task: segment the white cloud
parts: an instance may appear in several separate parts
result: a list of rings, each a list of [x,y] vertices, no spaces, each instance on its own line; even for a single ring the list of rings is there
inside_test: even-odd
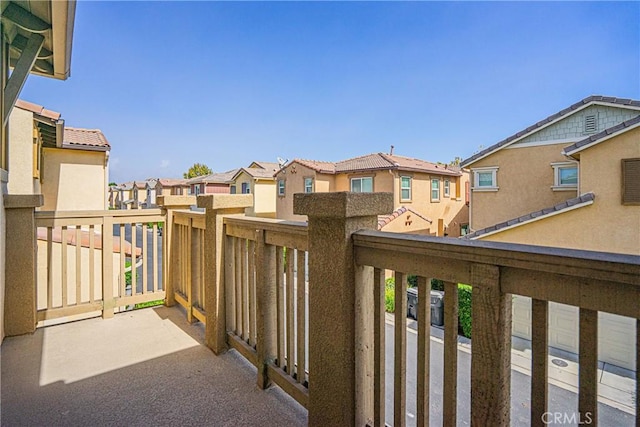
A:
[[[170,161],[165,159],[166,160],[162,160],[160,164],[160,168],[165,169],[169,167],[170,163]]]

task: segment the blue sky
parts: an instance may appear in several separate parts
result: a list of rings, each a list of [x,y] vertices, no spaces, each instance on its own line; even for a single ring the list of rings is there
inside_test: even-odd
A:
[[[63,82],[31,76],[20,97],[61,113],[68,126],[102,129],[112,146],[110,168],[112,182],[153,177],[179,177],[195,162],[207,163],[216,172],[249,165],[252,160],[275,161],[276,157],[334,161],[373,152],[388,152],[391,144],[399,154],[445,163],[457,156],[464,158],[592,94],[640,99],[640,3],[606,2],[315,2],[81,2],[77,3],[71,77]]]

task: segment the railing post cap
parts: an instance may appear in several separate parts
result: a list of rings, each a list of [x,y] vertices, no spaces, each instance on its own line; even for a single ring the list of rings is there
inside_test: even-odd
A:
[[[250,194],[210,194],[206,195],[197,195],[197,207],[209,209],[227,209],[251,207],[253,204],[253,196]]]
[[[196,197],[191,195],[162,195],[156,197],[156,205],[164,207],[182,207],[194,205],[196,204]]]
[[[393,193],[364,193],[342,192],[330,192],[328,193],[300,193],[294,194],[294,213],[311,217],[342,218],[373,216],[388,214],[393,211]]]
[[[41,194],[20,195],[10,194],[5,194],[3,200],[4,198],[4,208],[34,208],[43,206],[44,202],[43,195]]]

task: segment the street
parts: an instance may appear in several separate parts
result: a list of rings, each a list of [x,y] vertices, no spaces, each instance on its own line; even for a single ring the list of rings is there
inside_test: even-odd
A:
[[[432,337],[431,341],[430,400],[430,422],[436,425],[442,425],[442,387],[443,345],[441,341]],[[511,394],[511,426],[530,426],[530,377],[512,369]],[[407,329],[407,414],[406,421],[408,426],[416,425],[416,372],[417,342],[416,321],[410,321]],[[471,358],[469,352],[458,349],[458,420],[457,425],[470,425],[470,368]],[[393,388],[394,372],[393,368],[394,354],[394,324],[387,322],[386,329],[386,424],[393,425]],[[578,399],[575,393],[549,384],[549,395],[548,412],[571,415],[577,414]],[[635,417],[627,413],[599,402],[598,423],[604,426],[635,426]]]

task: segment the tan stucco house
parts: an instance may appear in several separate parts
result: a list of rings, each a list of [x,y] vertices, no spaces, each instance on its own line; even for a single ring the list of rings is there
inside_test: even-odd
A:
[[[232,183],[232,179],[238,171],[238,169],[233,169],[222,173],[215,173],[190,179],[188,182],[190,189],[190,194],[194,195],[205,194],[229,194],[231,191],[230,187]]]
[[[472,170],[471,215],[472,232],[464,238],[640,255],[640,101],[598,96],[591,96],[462,161],[462,165]],[[628,337],[634,334],[635,320],[600,313],[600,360],[632,369],[635,349]],[[558,304],[551,304],[549,345],[576,353],[578,344],[578,317],[576,308]],[[531,333],[529,299],[514,298],[514,335],[529,338]]]
[[[5,310],[6,280],[15,280],[13,269],[7,273],[7,266],[12,267],[12,262],[23,256],[30,256],[18,250],[20,246],[7,231],[7,223],[13,220],[7,210],[16,207],[34,206],[32,197],[9,196],[8,185],[14,173],[18,175],[9,165],[10,158],[8,149],[10,132],[8,121],[29,74],[34,74],[64,80],[70,76],[71,55],[76,3],[71,1],[38,1],[26,0],[21,2],[6,1],[0,2],[0,10],[2,17],[0,36],[0,140],[0,193],[3,197],[0,201],[0,340],[5,336],[5,315],[10,316]],[[9,257],[6,250],[7,242],[15,248]],[[33,141],[29,140],[28,149],[32,149]]]
[[[279,169],[278,163],[266,162],[253,162],[248,167],[239,169],[231,180],[230,189],[231,194],[253,194],[253,203],[252,207],[246,209],[245,213],[250,216],[275,218],[276,214],[276,181],[274,175]]]
[[[277,196],[276,205],[277,218],[292,220],[306,220],[306,217],[293,214],[293,193],[346,191],[361,192],[391,192],[394,196],[394,213],[381,218],[380,228],[389,231],[436,235],[440,234],[456,237],[465,232],[468,221],[468,211],[465,188],[468,181],[468,173],[461,168],[393,154],[375,153],[336,162],[329,162],[295,159],[276,173]],[[438,234],[438,222],[443,230]]]
[[[12,154],[9,163],[10,170],[15,171],[8,183],[8,194],[43,194],[44,204],[39,210],[55,210],[59,211],[78,210],[105,210],[108,206],[108,164],[110,145],[103,133],[97,129],[88,129],[65,127],[60,114],[33,103],[18,100],[9,119],[9,125],[12,131],[9,140],[9,150]]]

